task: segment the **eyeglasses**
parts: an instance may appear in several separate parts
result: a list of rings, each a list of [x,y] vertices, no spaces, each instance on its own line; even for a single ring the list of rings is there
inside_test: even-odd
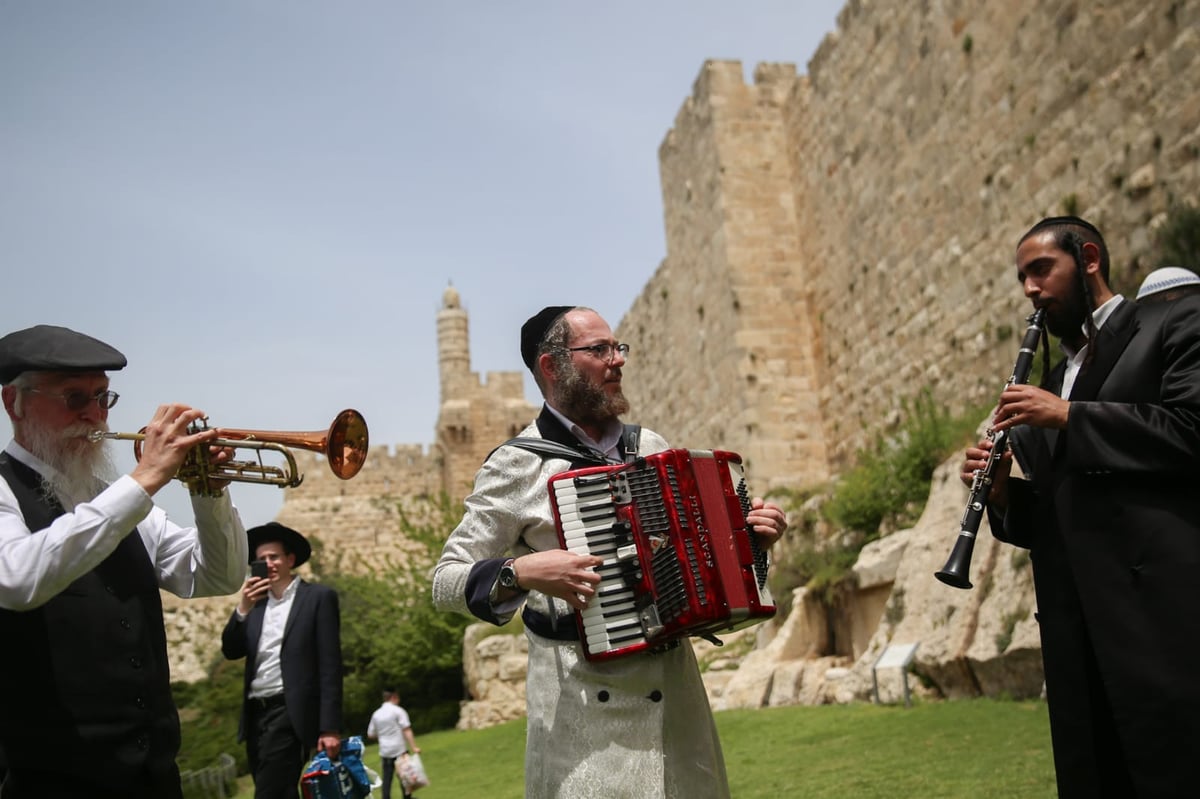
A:
[[[625,343],[612,344],[607,343],[593,345],[580,347],[569,347],[565,349],[569,352],[588,352],[595,357],[607,363],[611,363],[616,353],[620,354],[622,358],[627,358],[630,351],[630,345]]]
[[[94,402],[102,409],[110,409],[115,406],[119,398],[119,394],[110,390],[100,390],[93,394],[78,390],[74,390],[61,393],[53,393],[34,388],[26,388],[25,391],[59,399],[64,402],[68,410],[74,412],[82,411]]]

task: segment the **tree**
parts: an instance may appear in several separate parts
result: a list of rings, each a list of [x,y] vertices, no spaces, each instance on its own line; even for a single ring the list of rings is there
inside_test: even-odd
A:
[[[1200,269],[1200,209],[1188,204],[1176,204],[1169,209],[1166,223],[1159,230],[1157,236],[1158,266],[1180,266],[1195,271]]]
[[[365,732],[370,715],[378,705],[382,688],[396,688],[415,723],[425,730],[455,726],[462,697],[462,640],[468,617],[436,611],[431,602],[432,570],[447,536],[462,516],[461,507],[454,506],[445,494],[435,498],[414,498],[398,504],[400,532],[415,550],[400,561],[390,560],[369,574],[356,574],[345,571],[329,572],[324,559],[314,558],[314,573],[339,593],[344,671],[344,722],[348,731]]]

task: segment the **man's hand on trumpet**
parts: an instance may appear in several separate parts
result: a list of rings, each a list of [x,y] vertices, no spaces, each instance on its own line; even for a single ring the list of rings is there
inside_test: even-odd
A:
[[[205,417],[205,413],[182,404],[162,404],[145,428],[141,449],[141,457],[131,475],[149,495],[153,495],[173,478],[194,448],[217,437],[218,431],[214,428],[193,433],[188,429],[192,423]],[[210,451],[210,460],[215,463],[222,463],[232,458],[232,449],[213,447]],[[224,488],[228,481],[210,481],[210,486],[216,491]]]

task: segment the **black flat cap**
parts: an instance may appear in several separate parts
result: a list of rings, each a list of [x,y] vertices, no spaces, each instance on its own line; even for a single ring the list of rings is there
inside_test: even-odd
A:
[[[273,521],[253,528],[247,531],[249,546],[249,562],[256,559],[255,552],[262,543],[277,542],[282,544],[285,550],[295,556],[295,562],[293,568],[298,567],[307,561],[311,555],[311,546],[304,536],[293,529]]]
[[[39,325],[11,333],[0,339],[0,384],[7,384],[25,371],[85,372],[119,370],[127,366],[127,359],[122,353],[102,341],[64,327],[48,325]]]
[[[534,372],[538,353],[538,349],[550,327],[563,315],[578,306],[547,306],[530,318],[522,325],[520,345],[522,358],[527,368]]]

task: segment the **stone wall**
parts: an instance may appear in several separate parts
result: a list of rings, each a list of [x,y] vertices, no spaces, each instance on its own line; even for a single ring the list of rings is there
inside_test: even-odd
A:
[[[788,161],[782,108],[795,81],[794,67],[763,67],[754,88],[744,85],[739,64],[709,62],[660,149],[668,255],[618,327],[617,337],[637,343],[637,356],[626,365],[626,386],[640,421],[667,436],[674,446],[733,449],[742,454],[748,470],[774,485],[802,485],[828,478],[826,446],[819,417],[813,320],[800,272],[802,263],[794,205],[795,180]]]
[[[1011,260],[1016,240],[1038,217],[1075,210],[1106,230],[1118,284],[1133,288],[1148,269],[1153,233],[1172,201],[1200,201],[1200,95],[1195,90],[1200,63],[1200,3],[1175,0],[1093,2],[966,0],[921,3],[853,0],[800,77],[790,65],[760,65],[747,86],[739,62],[707,62],[660,149],[668,254],[617,329],[620,337],[638,342],[638,356],[626,366],[628,392],[642,422],[686,446],[721,446],[744,453],[758,483],[796,485],[836,473],[872,435],[896,424],[904,401],[928,386],[956,411],[988,402],[1005,380],[1028,306],[1017,288]]]
[[[833,477],[872,436],[897,424],[905,401],[926,387],[956,411],[990,403],[1010,371],[1027,306],[1016,285],[1011,259],[1017,237],[1041,216],[1074,211],[1097,222],[1108,234],[1116,284],[1132,289],[1148,269],[1154,231],[1172,202],[1200,202],[1200,0],[1046,0],[850,0],[802,76],[787,64],[760,65],[747,85],[739,62],[706,62],[660,148],[667,252],[616,331],[638,346],[624,373],[636,420],[662,433],[676,446],[720,447],[744,454],[752,488],[805,487]],[[861,593],[830,626],[801,590],[787,619],[756,629],[757,647],[716,654],[706,675],[716,707],[849,700],[868,696],[871,663],[889,642],[919,642],[917,668],[942,695],[1037,694],[1042,679],[1027,560],[981,531],[975,559],[977,591],[954,591],[931,578],[948,553],[966,495],[949,462],[939,473],[922,523],[871,545],[859,565]],[[532,419],[537,407],[524,399],[520,369],[481,377],[470,371],[467,318],[456,291],[447,289],[438,321],[442,403],[433,446],[373,450],[360,477],[341,484],[312,456],[303,487],[289,492],[279,520],[317,534],[355,564],[403,552],[395,502],[444,489],[460,499],[484,454]],[[167,605],[175,678],[198,679],[214,645],[202,637],[222,623],[233,603],[226,599]],[[487,640],[497,673],[519,682],[515,650]],[[514,689],[499,689],[502,708],[470,706],[470,719],[504,718],[518,700]]]

